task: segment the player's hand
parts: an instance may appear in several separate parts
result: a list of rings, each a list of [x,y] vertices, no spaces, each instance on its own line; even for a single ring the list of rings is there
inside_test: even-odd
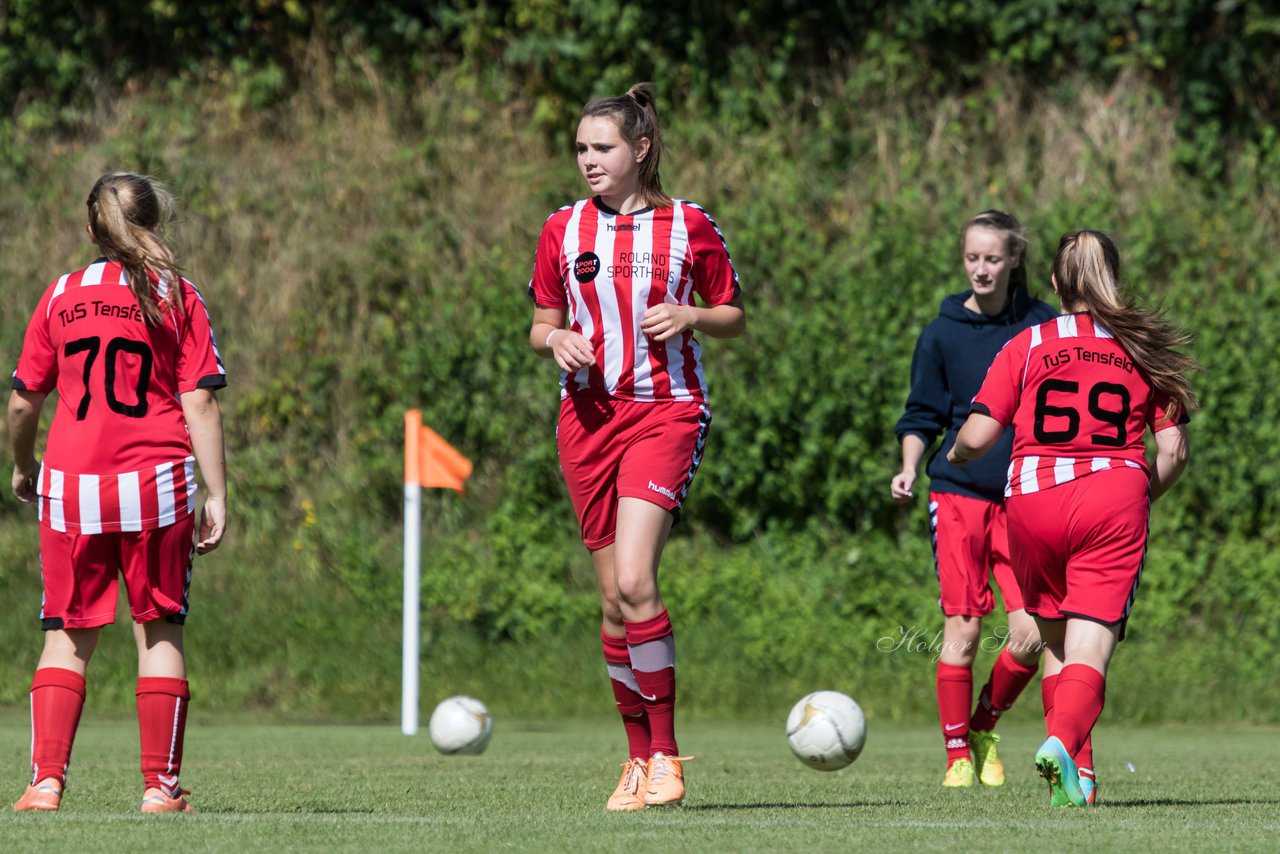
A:
[[[640,326],[642,331],[656,342],[662,342],[692,328],[697,318],[695,307],[668,303],[663,303],[648,308],[642,318]]]
[[[38,466],[28,467],[23,467],[15,464],[12,480],[12,492],[18,500],[24,503],[32,503],[37,498],[36,481],[39,471]]]
[[[550,347],[553,357],[561,369],[567,372],[572,373],[589,366],[595,362],[594,352],[590,343],[584,336],[569,329],[562,329],[556,331],[550,338]]]
[[[916,472],[911,470],[904,470],[894,476],[891,482],[891,494],[897,504],[907,504],[913,497],[912,487],[916,478]]]
[[[954,445],[947,453],[947,461],[957,468],[962,468],[971,460],[959,457],[956,453]]]
[[[201,512],[200,529],[200,539],[196,546],[197,553],[205,554],[217,548],[224,534],[226,525],[226,505],[225,498],[207,497]]]

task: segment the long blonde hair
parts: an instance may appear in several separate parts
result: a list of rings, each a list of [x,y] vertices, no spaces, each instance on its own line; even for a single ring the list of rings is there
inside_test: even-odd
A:
[[[656,106],[654,87],[649,83],[634,84],[623,96],[598,98],[584,105],[580,118],[595,117],[609,117],[617,126],[620,134],[633,150],[637,149],[642,138],[649,138],[650,149],[639,167],[638,184],[639,194],[646,204],[653,207],[670,207],[673,201],[662,188],[659,170],[661,155],[664,148]]]
[[[1059,296],[1065,310],[1082,303],[1093,318],[1114,335],[1125,351],[1146,374],[1155,388],[1167,394],[1172,402],[1167,417],[1176,422],[1182,412],[1195,410],[1200,405],[1186,375],[1200,368],[1194,359],[1171,348],[1190,344],[1192,337],[1163,318],[1158,311],[1139,306],[1121,290],[1119,282],[1120,256],[1114,242],[1104,233],[1091,230],[1068,232],[1062,237],[1054,260],[1053,271]]]
[[[164,319],[160,298],[179,315],[183,312],[181,274],[174,253],[162,238],[161,232],[172,220],[175,209],[172,195],[165,185],[148,176],[119,172],[101,175],[87,197],[88,221],[94,239],[107,259],[121,264],[125,269],[130,287],[148,324],[158,327]],[[157,275],[158,283],[152,281],[148,272]]]

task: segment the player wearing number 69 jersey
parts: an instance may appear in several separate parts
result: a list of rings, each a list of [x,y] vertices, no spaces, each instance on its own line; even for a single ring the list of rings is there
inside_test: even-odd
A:
[[[1136,306],[1118,289],[1119,254],[1110,238],[1095,230],[1065,234],[1055,257],[1052,281],[1065,315],[1020,333],[996,356],[948,459],[959,466],[986,453],[1010,423],[1015,432],[1006,501],[1014,573],[1045,644],[1045,708],[1048,737],[1035,758],[1050,787],[1050,803],[1083,807],[1092,802],[1078,775],[1075,758],[1103,709],[1107,666],[1131,612],[1145,556],[1150,502],[1172,487],[1187,462],[1186,413],[1198,405],[1186,376],[1196,362],[1172,349],[1191,340],[1156,313]],[[1146,461],[1143,433],[1153,430],[1157,450],[1153,466]]]
[[[1170,395],[1152,387],[1140,366],[1129,357],[1114,334],[1087,312],[1062,315],[1025,331],[1006,345],[993,362],[971,409],[1014,427],[1014,440],[1005,498],[1039,492],[1096,473],[1125,467],[1148,472],[1143,436],[1147,427],[1157,431],[1177,426],[1170,413]]]
[[[8,417],[15,462],[12,488],[19,500],[36,503],[41,526],[42,622],[46,642],[31,686],[33,777],[16,810],[58,810],[73,742],[85,695],[85,672],[102,626],[114,623],[118,574],[124,574],[139,653],[137,692],[144,781],[143,812],[191,811],[178,782],[189,693],[182,640],[194,552],[215,549],[225,528],[226,496],[221,415],[213,392],[227,383],[202,296],[182,275],[160,233],[172,212],[172,200],[164,186],[143,176],[115,172],[99,178],[88,198],[88,232],[103,254],[86,268],[61,276],[48,286],[31,317],[14,377]],[[59,393],[42,463],[36,464],[34,449],[40,413],[47,394]],[[195,543],[196,463],[209,488]]]

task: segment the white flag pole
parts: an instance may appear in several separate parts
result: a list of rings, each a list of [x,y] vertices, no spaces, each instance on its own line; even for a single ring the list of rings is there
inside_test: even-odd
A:
[[[419,446],[418,429],[421,424],[419,410],[412,410],[406,414],[406,466],[404,492],[404,532],[402,672],[402,695],[401,728],[404,735],[415,735],[418,730],[419,705],[420,605],[420,569],[421,487],[419,483]]]

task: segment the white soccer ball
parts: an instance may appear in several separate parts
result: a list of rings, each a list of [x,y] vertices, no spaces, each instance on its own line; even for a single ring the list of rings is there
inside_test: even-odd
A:
[[[432,713],[428,728],[432,743],[438,751],[446,755],[465,754],[475,755],[484,752],[492,733],[492,719],[483,703],[469,696],[454,696],[441,701]]]
[[[789,713],[786,727],[788,743],[792,751],[805,765],[818,770],[833,771],[847,766],[857,758],[863,749],[866,735],[866,721],[862,710],[853,699],[838,691],[824,690],[809,694],[797,702]]]

